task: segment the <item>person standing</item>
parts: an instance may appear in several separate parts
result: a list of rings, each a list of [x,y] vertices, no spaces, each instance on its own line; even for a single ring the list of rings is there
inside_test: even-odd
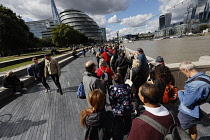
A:
[[[123,84],[122,82],[122,78],[121,74],[117,73],[114,76],[114,81],[116,84],[116,85],[110,88],[109,98],[112,111],[115,117],[115,127],[114,131],[115,135],[113,136],[114,140],[122,140],[124,136],[128,134],[130,130],[132,121],[131,118],[131,113],[133,109],[133,107],[131,99],[131,89],[129,85],[127,84]]]
[[[149,75],[149,66],[147,62],[147,59],[142,48],[138,48],[136,54],[137,52],[138,58],[138,59],[140,62],[140,66],[143,71],[144,71],[144,76],[145,74],[144,80],[146,81]]]
[[[45,93],[46,92],[47,94],[48,90],[50,93],[50,88],[48,84],[46,83],[46,79],[44,75],[45,61],[45,59],[44,59],[39,63],[37,58],[35,57],[31,60],[35,63],[32,65],[33,75],[36,81],[37,80],[41,81],[41,82],[46,89]]]
[[[106,93],[105,83],[104,81],[99,79],[99,78],[95,72],[96,72],[96,66],[94,62],[92,61],[88,61],[85,65],[85,67],[86,71],[84,72],[83,81],[86,97],[88,100],[89,94],[90,92],[96,89],[99,89],[103,91],[103,93]]]
[[[122,77],[123,82],[124,82],[125,76],[127,72],[127,69],[129,64],[129,60],[125,57],[125,53],[121,53],[119,58],[117,60],[115,64],[116,72],[116,73],[120,73]]]
[[[140,100],[144,103],[145,111],[139,116],[144,115],[156,121],[162,125],[167,129],[169,129],[170,126],[174,124],[174,122],[172,116],[168,110],[163,105],[159,104],[159,101],[161,97],[159,92],[157,88],[153,85],[148,83],[144,83],[139,89],[139,93],[138,93]],[[164,136],[163,134],[162,134],[156,129],[150,125],[146,122],[140,119],[137,118],[132,121],[132,125],[130,133],[127,140],[163,140]]]
[[[152,69],[150,71],[150,80],[152,80],[154,82],[156,78],[155,72],[155,68],[159,65],[165,65],[163,57],[159,56],[158,56],[155,61],[156,62],[156,66],[152,67]]]
[[[86,51],[83,47],[82,53],[85,58],[86,56]]]
[[[63,94],[59,80],[59,76],[61,75],[60,65],[59,65],[57,60],[51,58],[51,54],[46,54],[45,57],[46,61],[45,62],[45,76],[46,78],[49,74],[50,75],[54,82],[57,87],[58,87],[57,92],[59,92],[62,96]]]
[[[184,82],[186,83],[183,90],[179,90],[178,92],[178,96],[180,101],[178,117],[182,128],[186,130],[187,129],[189,129],[189,134],[193,140],[196,140],[197,136],[197,130],[196,126],[200,121],[202,117],[199,105],[200,105],[205,102],[210,92],[210,85],[209,83],[205,81],[210,81],[210,77],[204,74],[204,72],[198,72],[195,67],[195,65],[188,61],[185,61],[181,63],[179,67],[180,71],[188,77],[188,80]]]

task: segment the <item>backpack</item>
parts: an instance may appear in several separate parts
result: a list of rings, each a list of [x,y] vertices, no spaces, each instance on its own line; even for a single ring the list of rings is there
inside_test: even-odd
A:
[[[204,78],[200,77],[197,77],[192,80],[193,81],[202,81],[207,83],[210,84],[210,81]],[[210,92],[209,95],[207,97],[205,102],[209,103],[210,105]],[[209,75],[208,77],[210,78]]]
[[[175,115],[170,111],[169,111],[172,116],[174,123],[174,124],[169,127],[169,129],[166,128],[158,122],[148,116],[144,115],[142,115],[138,117],[137,118],[142,120],[154,128],[162,134],[164,135],[164,136],[163,140],[192,140],[192,139],[189,135],[184,129],[179,126],[178,127],[178,122],[176,120],[178,119],[175,119]]]
[[[92,120],[94,120],[94,118],[99,118],[97,119],[101,118],[100,119],[101,124],[99,124],[94,122],[93,121],[92,126],[87,126],[87,128],[85,134],[85,140],[110,140],[110,139],[113,135],[114,116],[112,112],[110,111],[105,111],[101,116],[103,117],[99,117],[99,113],[93,113],[91,117]]]
[[[86,99],[84,87],[83,83],[81,82],[78,88],[77,93],[77,99],[78,97],[82,99]]]
[[[30,76],[34,76],[32,67],[28,67],[27,70],[28,75]]]
[[[173,101],[177,100],[178,96],[178,88],[173,85],[172,84],[172,80],[169,84],[165,84],[167,83],[162,79],[160,79],[166,86],[165,90],[164,91],[162,102],[165,103],[165,104],[171,102],[169,101]]]

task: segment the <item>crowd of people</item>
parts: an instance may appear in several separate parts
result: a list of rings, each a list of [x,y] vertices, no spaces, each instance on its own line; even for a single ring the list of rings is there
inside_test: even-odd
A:
[[[121,140],[125,139],[132,140],[162,140],[165,136],[165,134],[161,133],[147,121],[138,116],[145,116],[151,120],[167,129],[168,129],[175,123],[174,118],[180,121],[175,125],[179,125],[183,130],[189,130],[189,139],[197,140],[197,130],[196,126],[200,121],[203,116],[199,106],[207,101],[210,91],[210,77],[203,72],[198,72],[195,66],[192,62],[186,61],[182,62],[179,67],[180,71],[189,78],[185,83],[184,89],[179,91],[175,94],[165,97],[168,88],[175,89],[175,79],[170,70],[165,64],[163,57],[159,56],[156,59],[156,65],[152,68],[142,48],[138,48],[135,53],[128,58],[125,56],[126,51],[124,47],[110,44],[99,47],[95,46],[82,50],[83,57],[86,57],[86,52],[89,51],[91,55],[96,57],[97,63],[88,60],[85,65],[85,70],[82,82],[84,86],[85,95],[88,102],[88,108],[87,108],[81,112],[81,126],[86,127],[85,140]],[[57,92],[63,95],[62,89],[59,80],[61,74],[61,70],[57,60],[51,58],[51,54],[46,54],[43,60],[39,61],[35,56],[32,60],[34,64],[30,67],[34,78],[42,83],[46,90],[45,92],[51,92],[50,87],[46,81],[46,77],[50,76],[57,87]],[[16,75],[12,72],[10,72],[3,78],[3,87],[10,88],[15,92],[20,92],[24,89],[24,85]],[[176,105],[178,105],[178,114],[174,116],[172,108]],[[168,101],[164,99],[168,97]],[[75,58],[77,57],[75,52]],[[132,82],[126,82],[130,80]]]
[[[175,79],[170,70],[165,64],[163,57],[159,56],[156,59],[156,64],[153,68],[149,63],[142,48],[137,49],[137,50],[129,60],[125,55],[125,51],[124,47],[115,45],[106,45],[102,47],[95,47],[94,50],[98,50],[95,54],[96,54],[97,65],[92,61],[88,61],[85,65],[86,70],[84,74],[83,81],[86,98],[88,101],[89,108],[87,108],[81,112],[81,122],[82,126],[86,127],[85,140],[107,140],[111,139],[116,140],[121,140],[125,139],[132,140],[161,140],[166,136],[154,127],[148,122],[138,117],[141,116],[145,116],[167,129],[176,123],[179,126],[184,130],[188,130],[188,139],[196,140],[197,136],[197,131],[196,126],[202,118],[202,114],[198,106],[205,103],[210,91],[210,84],[205,81],[210,81],[210,77],[202,72],[198,72],[192,62],[185,61],[180,64],[180,71],[188,77],[183,90],[176,91],[174,89],[174,95],[168,97],[167,102],[165,99],[166,90],[168,88],[177,89],[175,86]],[[178,115],[171,115],[175,113],[172,108],[179,104]],[[132,85],[127,83],[127,79],[132,80]],[[108,107],[111,106],[111,114]],[[179,121],[174,122],[174,118]]]

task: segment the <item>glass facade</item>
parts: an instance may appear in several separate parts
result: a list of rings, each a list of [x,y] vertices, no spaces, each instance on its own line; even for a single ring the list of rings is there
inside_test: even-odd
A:
[[[83,12],[78,10],[72,9],[67,9],[63,11],[60,14],[61,23],[63,23],[67,24],[71,26],[75,29],[82,33],[84,33],[88,38],[92,38],[96,40],[101,40],[101,37],[102,33],[99,27],[95,21]]]
[[[190,1],[189,5],[188,5],[184,20],[184,23],[197,23],[208,22],[210,19],[210,0],[194,0]]]
[[[41,38],[46,38],[51,37],[51,28],[52,28],[58,25],[58,21],[56,20],[39,20],[41,21],[36,21],[26,22],[26,24],[29,28],[30,32],[34,33],[34,36]]]

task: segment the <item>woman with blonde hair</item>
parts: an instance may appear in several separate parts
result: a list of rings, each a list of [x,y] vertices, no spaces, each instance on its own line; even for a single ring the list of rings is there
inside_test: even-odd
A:
[[[146,82],[144,79],[144,72],[140,66],[141,65],[139,60],[138,59],[134,59],[133,62],[131,72],[130,74],[132,74],[131,77],[131,81],[132,81],[135,88],[136,90],[135,95],[134,99],[135,97],[135,107],[134,105],[135,114],[137,114],[139,106],[139,105],[141,102],[138,96],[138,90],[141,85]],[[143,103],[142,104],[143,106]]]
[[[113,121],[112,123],[113,118],[110,114],[112,112],[108,111],[106,113],[104,106],[105,108],[105,95],[101,90],[97,89],[95,89],[90,93],[88,97],[88,101],[91,107],[89,108],[87,108],[81,112],[80,118],[80,122],[83,127],[86,127],[85,140],[109,140],[111,137],[109,132],[111,128]]]

